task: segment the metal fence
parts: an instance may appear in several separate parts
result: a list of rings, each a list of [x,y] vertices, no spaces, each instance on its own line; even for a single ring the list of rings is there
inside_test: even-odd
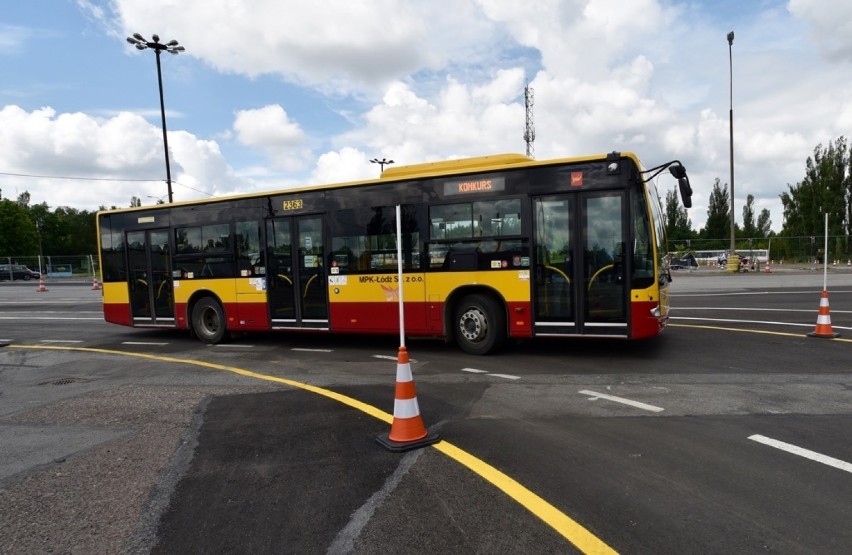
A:
[[[0,265],[4,274],[9,271],[10,276],[2,276],[0,279],[9,279],[12,275],[14,266],[23,265],[34,271],[40,272],[45,278],[94,278],[100,275],[97,255],[76,255],[72,256],[0,256]]]
[[[825,243],[825,235],[796,237],[778,237],[754,239],[736,239],[736,252],[747,256],[749,252],[768,250],[768,258],[774,263],[815,263],[820,264],[824,261]],[[669,241],[669,249],[678,253],[704,251],[727,251],[730,247],[730,239],[718,239],[712,240],[695,239],[688,241]],[[841,263],[846,264],[852,261],[852,242],[849,235],[828,236],[828,263]]]

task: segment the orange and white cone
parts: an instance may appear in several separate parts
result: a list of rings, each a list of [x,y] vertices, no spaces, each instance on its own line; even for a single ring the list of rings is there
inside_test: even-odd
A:
[[[822,290],[821,297],[816,326],[814,331],[807,335],[811,337],[828,338],[834,338],[839,336],[839,334],[833,332],[831,325],[830,315],[828,294],[826,290]]]
[[[389,433],[379,435],[375,440],[389,450],[395,452],[400,452],[427,446],[438,442],[441,438],[436,434],[430,434],[425,427],[420,413],[407,349],[401,345],[398,354],[398,360],[395,393],[393,422]]]
[[[39,281],[39,285],[37,291],[38,292],[45,292],[49,290],[46,287],[45,281],[43,277],[40,277]]]
[[[93,278],[92,290],[101,290],[101,287],[98,279],[96,278],[97,277]]]

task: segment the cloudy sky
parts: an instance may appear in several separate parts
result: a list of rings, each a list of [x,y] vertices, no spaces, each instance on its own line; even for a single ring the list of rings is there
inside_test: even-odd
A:
[[[92,210],[101,205],[128,206],[133,195],[150,204],[167,195],[155,57],[152,51],[138,51],[125,41],[133,33],[179,41],[187,50],[178,56],[163,55],[162,66],[174,195],[179,200],[378,176],[379,167],[368,160],[382,157],[404,164],[524,150],[524,85],[534,88],[535,158],[540,159],[623,150],[635,150],[648,166],[678,158],[687,166],[695,194],[690,216],[696,229],[704,225],[708,195],[716,176],[729,183],[729,31],[734,30],[733,85],[736,214],[739,221],[746,194],[755,195],[757,209],[770,208],[774,230],[783,225],[779,194],[803,178],[806,159],[816,146],[852,133],[852,1],[839,0],[398,0],[300,2],[290,0],[30,0],[5,3],[0,16],[0,188],[5,199],[29,190],[33,202]],[[659,181],[662,191],[676,187],[669,177]]]

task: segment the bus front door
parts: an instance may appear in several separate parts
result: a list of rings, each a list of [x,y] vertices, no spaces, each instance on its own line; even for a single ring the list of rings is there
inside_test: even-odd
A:
[[[127,233],[128,256],[128,281],[131,312],[134,325],[141,326],[171,326],[175,325],[174,310],[174,300],[172,288],[171,261],[168,230],[146,230]]]
[[[275,329],[298,328],[328,330],[327,278],[324,270],[323,235],[322,217],[316,216],[300,216],[296,217],[271,219],[266,221],[266,246],[267,290],[271,325]]]
[[[534,199],[535,231],[535,257],[533,287],[534,321],[534,334],[540,336],[581,335],[624,336],[628,335],[627,320],[627,298],[629,293],[624,258],[626,226],[624,192],[587,192]]]

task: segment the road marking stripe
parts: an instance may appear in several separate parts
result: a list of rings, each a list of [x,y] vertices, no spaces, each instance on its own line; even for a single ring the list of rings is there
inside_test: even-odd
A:
[[[488,372],[484,370],[482,370],[471,368],[462,368],[461,371],[465,372],[481,374],[487,374]]]
[[[796,309],[774,308],[757,308],[739,307],[735,308],[715,307],[689,307],[675,306],[670,309],[678,311],[684,310],[707,311],[738,311],[761,312],[793,312],[812,313],[814,310],[806,309]],[[840,310],[832,309],[831,313],[852,313],[852,311],[846,310]]]
[[[756,434],[748,437],[750,440],[788,452],[844,471],[852,473],[852,464],[829,456],[825,455],[791,444]]]
[[[672,323],[669,326],[676,327],[713,330],[718,331],[724,331],[759,334],[783,336],[786,337],[794,337],[798,338],[805,337],[801,334],[797,334],[788,332],[779,332],[773,331],[742,328],[731,328],[719,326],[682,324]],[[825,341],[846,342],[852,342],[852,339],[836,338],[829,338],[820,339]]]
[[[701,321],[733,323],[777,325],[799,327],[813,327],[815,324],[782,322],[776,321],[762,321],[752,320],[730,319],[702,318],[698,317],[677,317],[673,316],[669,319],[676,320]],[[836,326],[832,326],[841,329],[851,330],[852,327]]]
[[[331,349],[324,349],[302,348],[291,348],[292,351],[309,352],[317,352],[330,353],[334,351]]]
[[[246,344],[235,344],[225,343],[223,344],[215,344],[214,346],[218,348],[252,348],[256,347],[254,345]]]
[[[166,342],[153,342],[131,341],[125,341],[121,343],[125,345],[149,346],[165,346],[170,344]]]
[[[384,355],[372,355],[372,358],[387,360],[398,361],[398,356]],[[409,361],[410,365],[418,362],[416,359],[410,358]]]
[[[104,322],[103,317],[58,317],[54,316],[50,317],[41,317],[19,316],[12,317],[4,316],[0,316],[0,320],[82,320],[99,321]]]
[[[521,377],[512,375],[496,373],[489,373],[490,377],[491,376],[512,380],[516,380],[521,379],[519,378]]]
[[[641,409],[653,412],[660,412],[666,409],[624,398],[609,395],[588,390],[582,390],[578,393],[591,396],[589,400],[594,400],[601,398],[635,407]]]
[[[42,343],[66,343],[70,344],[81,343],[84,341],[80,340],[74,340],[54,339],[44,339],[39,341]]]
[[[567,515],[507,475],[481,460],[444,440],[430,446],[455,460],[477,474],[514,500],[552,528],[584,553],[612,554],[617,553],[610,546]],[[333,391],[290,379],[258,373],[240,368],[202,361],[134,352],[125,352],[99,348],[50,346],[46,345],[9,345],[10,348],[27,349],[60,350],[97,353],[123,356],[203,367],[232,373],[255,379],[284,384],[332,399],[369,415],[390,425],[393,423],[393,416],[373,406],[353,398]]]

